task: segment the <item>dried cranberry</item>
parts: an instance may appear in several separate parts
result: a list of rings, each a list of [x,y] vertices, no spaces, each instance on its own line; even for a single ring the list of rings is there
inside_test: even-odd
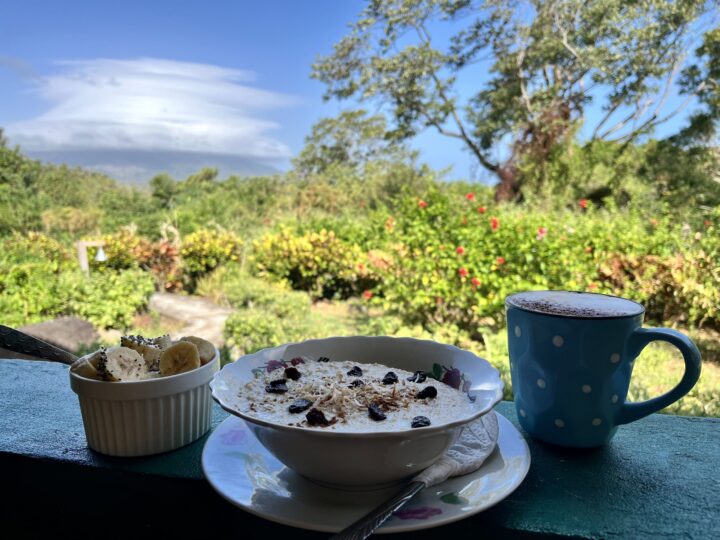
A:
[[[424,382],[427,378],[426,372],[422,371],[416,371],[413,375],[407,378],[408,381],[413,382],[420,383]]]
[[[312,402],[306,399],[296,399],[289,407],[289,412],[294,414],[302,412],[306,410],[312,406]]]
[[[382,411],[379,406],[375,403],[368,406],[368,413],[370,418],[376,421],[381,421],[386,419],[386,415]]]
[[[417,393],[416,398],[418,399],[435,398],[437,395],[437,389],[433,386],[428,386]]]
[[[328,425],[329,423],[325,416],[323,412],[313,407],[306,415],[306,419],[309,425],[313,426],[316,425]]]
[[[319,362],[328,362],[331,360],[327,357],[326,357],[322,356],[324,357],[320,357],[316,360]]]
[[[348,385],[351,388],[362,386],[366,385],[364,381],[360,379],[357,379],[353,381]]]
[[[294,367],[289,367],[284,370],[285,376],[289,379],[296,381],[301,377],[301,373]]]
[[[412,419],[411,427],[414,428],[426,427],[431,425],[430,421],[427,417],[423,416],[417,416]]]
[[[398,378],[396,374],[393,372],[388,372],[384,377],[382,381],[383,384],[388,385],[393,384],[398,382]]]
[[[362,369],[358,366],[355,366],[347,372],[347,375],[357,377],[359,377],[363,375],[363,373]]]
[[[305,363],[304,359],[301,357],[294,357],[296,358],[292,358],[290,362],[292,366],[294,366]]]

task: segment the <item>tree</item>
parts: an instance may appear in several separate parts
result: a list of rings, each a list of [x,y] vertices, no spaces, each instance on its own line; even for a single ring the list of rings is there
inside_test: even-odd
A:
[[[375,100],[385,107],[395,123],[390,135],[402,141],[425,128],[434,128],[441,134],[461,140],[480,165],[500,177],[496,197],[507,200],[521,196],[520,163],[529,160],[542,165],[557,145],[569,143],[578,126],[587,121],[586,113],[591,103],[601,104],[603,112],[590,128],[591,140],[616,141],[621,150],[679,112],[667,110],[668,97],[678,90],[690,97],[700,95],[712,85],[713,69],[692,68],[697,58],[689,54],[694,40],[717,7],[709,0],[603,0],[370,0],[348,35],[335,45],[333,54],[319,59],[313,66],[313,77],[327,84],[325,98]],[[463,101],[457,90],[460,76],[484,81],[474,94]],[[431,26],[444,23],[452,25],[453,34],[445,41],[432,36]],[[511,140],[504,160],[492,158],[503,141]],[[717,120],[717,109],[709,113]]]
[[[295,172],[302,178],[326,173],[330,168],[338,165],[357,172],[371,161],[406,161],[415,156],[405,146],[388,136],[386,118],[382,115],[368,116],[366,110],[351,110],[343,112],[336,117],[321,118],[312,128],[311,134],[305,138],[305,146],[299,155],[293,162]]]
[[[150,180],[150,184],[152,197],[157,203],[160,208],[165,209],[171,208],[178,193],[178,184],[167,174],[163,173],[155,176]]]

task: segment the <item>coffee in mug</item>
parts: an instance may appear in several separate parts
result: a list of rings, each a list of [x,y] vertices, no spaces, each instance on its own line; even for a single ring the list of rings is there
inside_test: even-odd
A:
[[[558,445],[576,447],[593,447],[608,443],[620,425],[634,421],[657,411],[680,399],[694,386],[700,375],[701,361],[698,349],[688,337],[672,329],[642,327],[644,307],[634,301],[614,296],[591,293],[566,291],[528,291],[509,296],[506,300],[508,338],[512,384],[519,422],[528,433],[541,440]],[[635,360],[645,346],[654,340],[667,341],[681,350],[685,363],[685,373],[677,386],[662,396],[639,403],[628,403],[626,399]]]

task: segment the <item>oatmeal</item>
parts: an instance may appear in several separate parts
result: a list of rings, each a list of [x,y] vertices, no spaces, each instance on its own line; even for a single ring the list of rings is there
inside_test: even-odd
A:
[[[467,396],[459,391],[420,372],[413,373],[379,364],[360,364],[348,361],[331,362],[326,356],[316,359],[301,357],[285,363],[290,367],[284,367],[278,361],[276,369],[259,374],[255,379],[244,385],[238,393],[238,409],[249,416],[266,421],[290,426],[313,427],[343,432],[396,431],[444,424],[471,415],[474,411]]]

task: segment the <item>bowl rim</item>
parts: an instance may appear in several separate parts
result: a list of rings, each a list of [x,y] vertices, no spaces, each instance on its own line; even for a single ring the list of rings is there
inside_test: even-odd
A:
[[[223,410],[252,424],[298,434],[310,434],[314,436],[334,438],[354,438],[407,437],[411,435],[421,436],[451,429],[467,424],[477,419],[493,409],[503,399],[504,384],[497,369],[488,361],[472,352],[458,347],[433,340],[407,337],[354,335],[352,336],[332,336],[324,338],[313,338],[295,342],[290,342],[273,347],[268,347],[242,356],[233,362],[227,364],[215,373],[210,383],[211,394],[213,399]],[[347,432],[326,430],[297,426],[289,426],[255,418],[233,408],[222,400],[220,396],[216,395],[215,382],[219,381],[222,371],[236,362],[240,362],[245,358],[288,346],[302,344],[332,340],[351,340],[354,339],[370,340],[385,339],[399,341],[414,342],[426,345],[442,346],[457,352],[467,354],[484,363],[495,373],[497,381],[495,397],[489,404],[470,415],[450,422],[419,428],[407,428],[403,430],[360,432]]]

